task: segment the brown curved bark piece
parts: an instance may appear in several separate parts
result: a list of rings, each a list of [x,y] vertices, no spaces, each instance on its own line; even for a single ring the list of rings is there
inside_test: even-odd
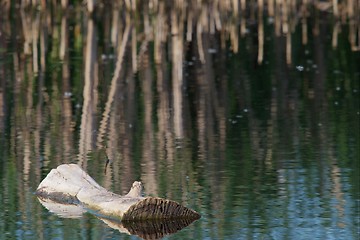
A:
[[[128,220],[135,220],[158,219],[171,219],[184,218],[197,219],[201,216],[197,212],[185,207],[174,201],[169,200],[160,198],[148,197],[130,206],[128,210],[124,213],[123,217],[123,221]]]

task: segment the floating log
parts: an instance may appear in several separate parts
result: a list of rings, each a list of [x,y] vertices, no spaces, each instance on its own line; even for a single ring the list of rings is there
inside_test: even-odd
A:
[[[63,204],[80,206],[92,211],[98,215],[113,219],[118,219],[122,221],[152,220],[169,219],[197,219],[201,216],[195,211],[185,207],[174,201],[155,197],[142,197],[142,186],[141,182],[134,182],[128,194],[122,196],[111,192],[102,187],[82,169],[77,164],[64,164],[52,169],[45,179],[41,182],[36,191],[38,198],[44,202],[48,202]]]
[[[104,222],[108,226],[122,233],[130,235],[136,235],[144,239],[159,239],[165,236],[173,234],[177,232],[191,224],[195,219],[184,218],[176,219],[162,219],[143,221],[129,221],[114,219],[106,217],[99,216],[98,214],[94,214],[97,218]],[[74,205],[65,203],[61,203],[55,202],[47,198],[48,199],[39,198],[40,203],[47,209],[51,212],[57,215],[62,218],[81,218],[86,211],[86,209],[79,205]]]

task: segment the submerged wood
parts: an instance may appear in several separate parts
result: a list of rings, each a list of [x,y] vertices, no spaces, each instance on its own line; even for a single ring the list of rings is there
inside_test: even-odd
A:
[[[64,164],[52,169],[45,179],[41,182],[36,191],[36,195],[43,200],[49,199],[53,202],[64,204],[77,205],[94,211],[100,215],[123,220],[121,221],[132,220],[167,219],[175,219],[184,218],[197,219],[201,216],[195,211],[185,207],[174,201],[155,197],[142,197],[142,186],[141,182],[134,182],[130,191],[124,196],[119,195],[111,192],[102,187],[82,169],[77,164]]]
[[[161,219],[145,221],[127,221],[107,218],[99,215],[95,214],[96,217],[112,228],[119,231],[119,232],[131,235],[136,235],[144,239],[158,239],[163,237],[177,232],[186,227],[197,219],[182,218],[178,219]],[[55,202],[49,199],[45,199],[39,198],[40,203],[51,212],[63,218],[81,218],[86,211],[86,209],[79,205],[68,204],[60,203]]]

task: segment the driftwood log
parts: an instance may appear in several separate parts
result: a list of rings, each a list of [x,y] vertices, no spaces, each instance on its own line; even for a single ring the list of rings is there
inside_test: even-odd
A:
[[[130,235],[136,235],[143,239],[148,240],[159,239],[165,236],[173,234],[177,232],[191,224],[195,219],[186,218],[174,219],[167,219],[136,221],[121,221],[120,219],[116,219],[110,218],[106,216],[104,217],[97,214],[94,214],[97,218],[105,223],[109,227],[119,231],[119,232]],[[47,209],[51,212],[57,215],[62,218],[82,218],[84,213],[86,212],[86,209],[79,205],[74,205],[66,203],[61,203],[55,202],[47,198],[39,198],[40,203]]]
[[[51,200],[51,202],[59,203],[63,204],[81,206],[87,210],[91,210],[98,215],[113,219],[120,219],[121,221],[136,220],[150,220],[173,219],[197,219],[201,216],[195,211],[185,207],[174,201],[155,197],[142,197],[142,186],[141,182],[134,182],[130,191],[124,196],[118,195],[109,191],[102,187],[82,169],[77,164],[64,164],[52,169],[45,179],[41,182],[36,191],[38,198],[42,200]]]

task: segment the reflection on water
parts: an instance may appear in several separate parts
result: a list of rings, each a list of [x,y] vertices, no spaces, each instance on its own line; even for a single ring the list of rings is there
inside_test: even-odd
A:
[[[88,213],[80,219],[63,219],[44,210],[32,193],[51,168],[71,162],[80,164],[104,187],[120,194],[124,193],[136,179],[144,183],[146,193],[179,201],[201,213],[203,218],[168,238],[185,239],[273,239],[357,239],[359,235],[359,181],[359,74],[359,6],[355,1],[338,2],[274,1],[252,3],[244,1],[165,1],[128,1],[100,5],[91,18],[79,2],[65,10],[43,0],[35,12],[29,5],[20,10],[13,1],[5,1],[0,27],[0,233],[7,238],[45,239],[54,238],[72,239],[95,238],[127,238]],[[107,157],[111,160],[105,174],[104,170]],[[91,10],[93,1],[88,1],[87,8]]]

